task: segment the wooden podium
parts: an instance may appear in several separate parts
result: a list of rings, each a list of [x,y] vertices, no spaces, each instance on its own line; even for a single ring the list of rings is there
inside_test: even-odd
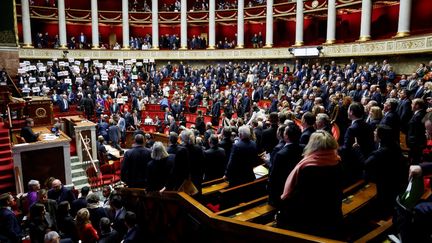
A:
[[[96,135],[96,124],[78,116],[70,116],[66,117],[62,117],[65,122],[65,132],[71,137],[75,140],[76,145],[76,149],[78,157],[81,162],[91,162],[91,159],[96,162],[97,158],[97,148],[96,144],[97,140]],[[92,158],[89,157],[89,153],[84,149],[87,147],[89,151]],[[85,142],[83,143],[81,139],[81,135]]]
[[[33,118],[35,126],[49,126],[54,123],[53,122],[53,105],[51,100],[47,97],[38,97],[34,96],[31,100],[27,101],[26,104],[27,113],[30,118]]]
[[[14,167],[19,169],[18,171],[19,183],[16,183],[16,188],[18,193],[27,191],[26,186],[29,180],[34,179],[39,180],[42,184],[48,177],[52,176],[61,180],[63,184],[68,185],[72,184],[70,157],[70,143],[71,139],[61,131],[59,137],[55,136],[48,127],[34,127],[33,132],[41,132],[37,142],[29,143],[15,144],[12,148]],[[19,131],[14,132],[19,134]]]

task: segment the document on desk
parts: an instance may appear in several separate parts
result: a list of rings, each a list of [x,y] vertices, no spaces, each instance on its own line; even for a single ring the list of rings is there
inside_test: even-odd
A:
[[[42,134],[42,140],[46,141],[50,141],[55,140],[58,138],[55,134]]]

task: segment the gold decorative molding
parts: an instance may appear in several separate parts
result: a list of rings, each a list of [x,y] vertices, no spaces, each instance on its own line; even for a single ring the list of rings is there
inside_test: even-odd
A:
[[[30,43],[27,44],[23,44],[23,46],[21,47],[25,48],[30,49],[35,47]]]
[[[137,59],[176,60],[209,60],[272,59],[277,59],[296,58],[290,54],[287,47],[281,48],[261,48],[257,49],[247,48],[243,48],[216,50],[207,49],[203,50],[141,50],[69,50],[68,58],[83,59],[88,57],[94,60]],[[432,53],[432,34],[414,37],[412,36],[401,39],[390,39],[377,41],[359,42],[340,44],[324,45],[322,51],[322,57],[340,57],[363,56],[391,55],[423,53]],[[19,57],[22,59],[50,59],[54,58],[63,59],[63,50],[57,49],[40,49],[36,48],[32,49],[19,48]]]
[[[397,32],[397,34],[393,37],[396,38],[401,38],[410,36],[410,32],[406,31],[407,32]]]
[[[371,40],[371,36],[360,36],[360,38],[356,41],[361,42],[365,42]]]
[[[334,40],[326,40],[325,44],[324,42],[323,44],[326,45],[331,45],[337,42],[335,41],[337,40],[332,39]]]
[[[272,48],[273,46],[273,44],[268,43],[262,48]]]
[[[294,45],[292,46],[298,47],[303,46],[304,42],[302,41],[296,41]]]

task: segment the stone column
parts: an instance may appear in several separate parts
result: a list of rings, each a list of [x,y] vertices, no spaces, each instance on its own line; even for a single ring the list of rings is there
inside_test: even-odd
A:
[[[395,37],[405,37],[410,35],[410,25],[411,11],[412,1],[410,0],[401,0],[400,3],[399,15],[398,26],[398,31]]]
[[[296,31],[295,42],[294,46],[302,46],[304,42],[303,41],[303,26],[304,22],[303,5],[303,0],[297,0],[296,3]]]
[[[206,49],[215,49],[216,41],[215,34],[216,30],[215,19],[216,1],[214,0],[209,0],[209,31],[208,44],[208,48]]]
[[[158,0],[152,0],[152,49],[157,50],[159,49],[159,35],[158,16]]]
[[[122,25],[123,48],[121,48],[126,50],[130,49],[129,42],[130,37],[129,36],[129,26],[128,5],[128,0],[122,0]]]
[[[362,0],[361,22],[361,24],[360,37],[358,41],[367,41],[371,39],[370,32],[371,24],[372,4],[371,0]]]
[[[328,0],[328,8],[327,27],[327,35],[325,44],[331,44],[335,43],[336,39],[336,0]]]
[[[67,47],[67,40],[66,25],[65,8],[65,4],[64,0],[58,0],[58,9],[59,33],[60,45],[60,49],[66,49]]]
[[[30,15],[29,6],[29,0],[23,0],[21,1],[22,15],[23,37],[23,47],[26,48],[33,48],[32,40],[31,27]]]
[[[181,41],[180,45],[180,49],[183,50],[187,50],[188,46],[187,45],[187,0],[181,0],[181,26],[180,41]]]
[[[237,47],[235,48],[244,48],[244,0],[238,0],[238,6],[237,25]]]
[[[265,47],[267,48],[271,48],[273,45],[273,0],[267,0],[266,13],[266,42]]]
[[[98,0],[91,0],[91,9],[92,27],[92,49],[98,49],[99,47],[99,39],[98,20]]]

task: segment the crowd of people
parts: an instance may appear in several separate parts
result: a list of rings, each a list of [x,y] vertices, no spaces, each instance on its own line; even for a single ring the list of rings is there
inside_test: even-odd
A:
[[[341,205],[342,189],[362,178],[377,183],[378,213],[384,216],[392,215],[396,196],[406,188],[409,167],[428,160],[426,142],[429,131],[432,96],[430,79],[432,62],[420,65],[412,74],[397,75],[388,61],[360,64],[351,59],[349,63],[338,64],[334,61],[327,63],[303,63],[300,59],[289,65],[262,61],[254,62],[228,62],[195,67],[181,63],[160,65],[132,60],[104,63],[87,61],[65,65],[59,61],[47,63],[45,71],[32,70],[19,74],[20,86],[41,95],[51,93],[55,104],[78,104],[90,119],[97,119],[101,146],[105,140],[121,149],[125,129],[135,130],[135,145],[124,154],[121,179],[129,186],[144,188],[150,191],[177,190],[189,177],[200,192],[202,181],[223,177],[233,186],[254,180],[253,167],[264,161],[269,169],[269,202],[279,209],[278,226],[329,237],[326,232],[339,232],[342,223]],[[165,116],[157,121],[158,126],[169,129],[170,146],[166,148],[140,129],[140,121],[146,104],[159,104]],[[199,106],[205,108],[193,124],[187,124],[183,113],[200,113]],[[425,174],[429,167],[413,166],[410,175],[420,175],[423,167]],[[317,206],[313,198],[317,192],[317,185],[324,201]],[[409,151],[406,159],[399,144],[405,144]],[[204,115],[211,116],[211,122],[204,123]],[[331,128],[337,125],[339,136]],[[261,106],[263,100],[268,100],[267,105]],[[431,214],[422,207],[424,215]],[[38,85],[40,92],[32,91]],[[269,156],[258,156],[264,153]]]
[[[18,196],[18,201],[8,193],[0,194],[0,237],[1,242],[20,242],[27,239],[32,242],[58,243],[81,242],[85,243],[104,242],[140,242],[144,240],[143,232],[137,224],[136,214],[125,209],[121,196],[109,186],[103,186],[102,195],[92,192],[90,188],[86,186],[79,191],[65,187],[60,180],[50,177],[42,186],[38,180],[29,180],[28,185],[28,190],[25,196]],[[20,217],[16,216],[14,210],[20,210]]]

